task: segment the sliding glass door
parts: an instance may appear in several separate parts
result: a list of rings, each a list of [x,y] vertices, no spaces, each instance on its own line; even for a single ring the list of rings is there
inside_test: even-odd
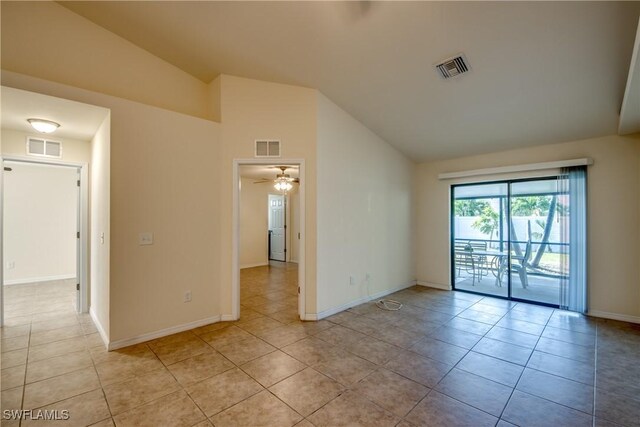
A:
[[[547,178],[452,186],[452,219],[451,223],[452,245],[452,276],[454,289],[555,306],[561,305],[561,292],[569,280],[571,243],[570,239],[569,194],[564,188],[562,177]]]
[[[457,186],[453,188],[452,213],[452,249],[454,288],[508,298],[508,287],[502,283],[506,275],[505,271],[508,266],[508,236],[507,217],[508,183],[493,183],[487,184]]]
[[[559,191],[560,179],[545,179],[524,181],[510,183],[510,231],[511,253],[509,266],[512,298],[558,306],[560,302],[561,281],[567,278],[569,261],[568,249],[570,244],[565,224],[568,219],[567,204],[567,196]]]

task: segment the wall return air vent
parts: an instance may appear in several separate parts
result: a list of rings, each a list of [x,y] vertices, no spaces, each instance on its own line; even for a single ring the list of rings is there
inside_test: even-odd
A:
[[[458,55],[447,59],[436,65],[437,70],[439,75],[445,79],[456,77],[460,75],[469,71],[470,69],[469,63],[464,54],[460,54]]]
[[[58,141],[54,141],[46,139],[31,137],[27,137],[26,146],[26,151],[28,155],[35,156],[57,158],[62,158],[62,143]]]
[[[280,157],[280,141],[276,140],[255,140],[255,157]]]

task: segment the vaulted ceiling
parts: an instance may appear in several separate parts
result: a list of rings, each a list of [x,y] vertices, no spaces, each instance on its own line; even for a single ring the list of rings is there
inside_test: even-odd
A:
[[[220,73],[317,88],[376,133],[416,161],[431,160],[607,135],[616,133],[640,10],[640,2],[92,2],[61,2],[62,5],[208,83]],[[433,69],[436,62],[461,52],[465,53],[472,70],[456,79],[444,80]]]

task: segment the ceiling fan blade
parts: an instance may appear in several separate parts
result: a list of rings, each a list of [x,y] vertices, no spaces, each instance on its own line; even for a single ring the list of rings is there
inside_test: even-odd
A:
[[[263,179],[265,178],[252,182],[255,184],[262,183],[268,183],[273,182],[273,181],[269,179]]]
[[[300,179],[298,178],[296,178],[292,180],[292,182],[299,183],[300,181]]]

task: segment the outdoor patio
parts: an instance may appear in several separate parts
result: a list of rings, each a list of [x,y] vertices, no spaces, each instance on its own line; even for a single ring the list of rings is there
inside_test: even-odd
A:
[[[527,288],[523,288],[521,284],[519,275],[514,273],[511,278],[512,282],[512,297],[529,301],[538,302],[555,305],[559,305],[559,292],[560,280],[557,278],[552,278],[530,273],[527,274],[528,280],[528,284]],[[502,286],[496,285],[496,276],[490,271],[481,278],[477,277],[474,283],[472,274],[462,270],[459,275],[456,273],[455,286],[457,290],[464,290],[497,296],[501,296],[506,297],[508,290],[506,273],[502,278]]]

